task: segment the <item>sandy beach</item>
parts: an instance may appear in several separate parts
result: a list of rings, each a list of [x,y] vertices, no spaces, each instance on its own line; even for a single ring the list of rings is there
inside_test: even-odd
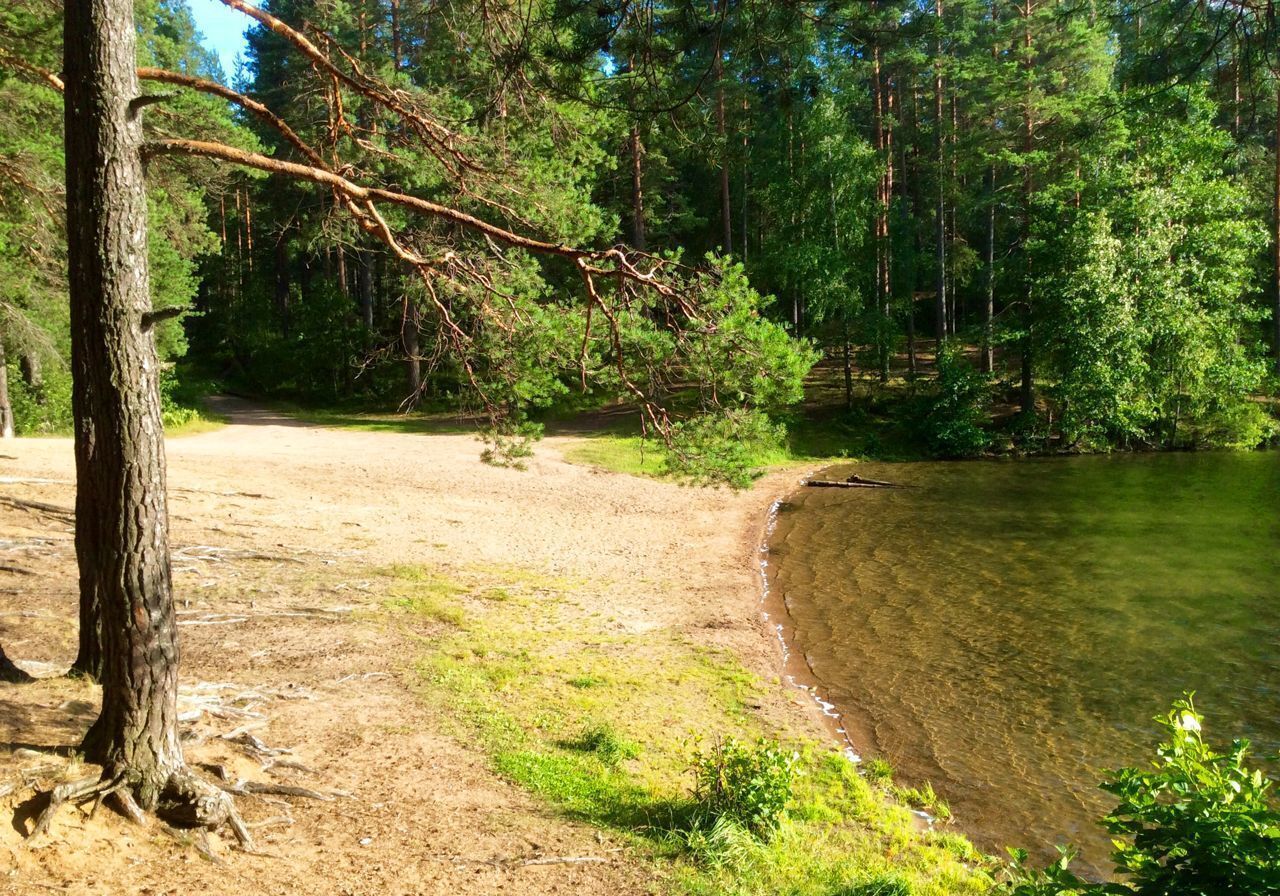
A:
[[[0,573],[0,640],[11,657],[45,679],[29,685],[0,685],[0,782],[14,785],[3,799],[14,821],[0,829],[0,892],[292,894],[305,880],[309,891],[339,894],[477,893],[645,893],[657,887],[652,868],[592,828],[567,821],[492,772],[483,755],[454,736],[400,674],[422,646],[387,622],[373,569],[405,566],[474,576],[501,569],[573,583],[571,609],[581,626],[607,634],[663,633],[729,652],[766,685],[756,711],[774,725],[824,736],[811,702],[780,682],[779,646],[760,614],[759,546],[768,506],[796,483],[797,472],[772,474],[745,492],[691,487],[593,470],[561,459],[573,437],[547,438],[522,472],[483,465],[473,436],[325,430],[227,399],[219,409],[232,423],[215,431],[168,441],[170,508],[183,657],[184,710],[191,719],[188,759],[233,777],[290,781],[335,797],[331,800],[245,799],[246,819],[260,826],[260,857],[220,849],[216,864],[156,829],[134,829],[113,814],[67,811],[39,850],[23,848],[34,793],[56,776],[97,707],[93,687],[55,676],[74,658],[76,602],[70,517],[29,505],[0,505],[0,562],[16,570]],[[0,444],[0,496],[62,508],[74,506],[72,445],[68,439],[27,439]],[[249,737],[266,749],[289,748],[288,763],[265,761]]]

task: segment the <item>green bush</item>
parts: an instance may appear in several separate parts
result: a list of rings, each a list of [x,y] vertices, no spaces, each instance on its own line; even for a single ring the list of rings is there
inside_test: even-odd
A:
[[[712,824],[726,820],[737,824],[758,838],[767,839],[778,827],[784,810],[791,798],[794,769],[797,754],[785,751],[777,744],[760,738],[753,747],[728,737],[714,744],[710,750],[696,752],[692,765],[695,780],[694,795],[699,812]]]
[[[943,457],[970,457],[982,453],[990,445],[990,436],[986,428],[989,416],[990,386],[989,378],[980,372],[964,358],[962,353],[953,343],[946,343],[938,354],[938,376],[933,393],[927,397],[921,424],[921,435],[932,452]]]
[[[1119,881],[1103,885],[1082,880],[1068,869],[1073,853],[1065,849],[1060,860],[1045,871],[1028,871],[1025,852],[1014,850],[1013,878],[1006,891],[1018,896],[1273,896],[1280,893],[1280,817],[1272,790],[1274,782],[1260,770],[1246,766],[1250,743],[1238,738],[1224,754],[1214,750],[1202,739],[1202,720],[1189,698],[1178,701],[1160,723],[1168,734],[1150,770],[1127,768],[1115,772],[1102,788],[1119,798],[1119,805],[1101,822],[1117,839],[1113,856]]]
[[[1194,443],[1199,447],[1237,449],[1252,449],[1274,440],[1280,432],[1280,425],[1264,406],[1248,399],[1226,404],[1209,413],[1195,428]]]

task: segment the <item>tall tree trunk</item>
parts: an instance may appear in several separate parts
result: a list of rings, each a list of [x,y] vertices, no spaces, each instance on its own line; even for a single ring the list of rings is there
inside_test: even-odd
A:
[[[101,632],[100,670],[103,689],[101,713],[84,738],[85,758],[103,765],[107,778],[124,774],[142,807],[153,809],[171,778],[184,767],[177,729],[178,644],[171,588],[163,438],[157,382],[158,365],[150,323],[146,198],[141,151],[143,136],[136,65],[132,0],[66,0],[64,27],[65,119],[68,245],[77,490],[75,526],[82,604],[95,608]]]
[[[897,233],[910,233],[915,230],[911,225],[913,211],[915,186],[911,179],[911,171],[908,165],[908,145],[910,141],[905,134],[907,110],[900,78],[894,80],[892,98],[903,121],[904,137],[898,141],[898,176],[895,182],[898,195]],[[916,321],[916,304],[914,275],[909,280],[891,270],[890,287],[896,297],[903,299],[902,305],[905,312],[908,380],[914,383],[918,372]],[[890,242],[892,247],[892,231],[890,231]]]
[[[359,267],[358,276],[359,298],[363,325],[368,334],[372,334],[374,323],[374,304],[373,267],[375,260],[374,252],[365,251]]]
[[[41,358],[36,350],[22,352],[19,358],[19,369],[24,383],[32,390],[39,391],[43,385],[43,376]]]
[[[402,35],[399,15],[400,9],[400,0],[390,0],[390,12],[392,39],[392,72],[399,72],[401,67],[402,53]]]
[[[8,373],[3,342],[0,340],[0,438],[9,439],[14,437],[14,420],[8,387]]]
[[[847,308],[842,314],[842,361],[845,396],[845,410],[853,410],[853,376],[848,313]]]
[[[720,150],[719,168],[720,198],[722,225],[721,246],[725,254],[732,253],[732,227],[730,183],[727,154],[727,133],[721,38],[724,22],[722,17],[717,26],[717,35],[714,45],[713,75],[716,85],[716,119],[717,133]],[[714,8],[718,16],[722,15],[723,4],[728,0],[717,0]]]
[[[1025,0],[1022,10],[1024,22],[1024,56],[1020,64],[1028,79],[1028,91],[1024,99],[1023,143],[1024,170],[1022,232],[1022,250],[1024,261],[1025,334],[1021,346],[1021,385],[1020,405],[1023,413],[1032,413],[1035,408],[1035,399],[1032,356],[1033,344],[1031,332],[1034,322],[1031,303],[1031,263],[1027,248],[1030,241],[1031,207],[1034,185],[1031,157],[1034,147],[1035,120],[1030,84],[1033,61],[1032,17],[1034,8],[1032,0]]]
[[[406,359],[406,384],[411,400],[415,400],[421,389],[421,365],[419,331],[419,312],[417,306],[410,300],[406,305],[402,321],[401,331],[402,343]]]
[[[990,374],[994,368],[994,293],[995,275],[994,271],[995,215],[996,211],[995,190],[995,166],[991,165],[986,174],[986,198],[987,202],[985,250],[985,299],[983,313],[983,330],[981,350],[981,371]]]
[[[643,191],[643,149],[638,122],[633,122],[630,134],[631,177],[632,195],[632,246],[638,250],[645,250],[647,245]]]
[[[1275,172],[1273,186],[1273,266],[1276,279],[1273,306],[1273,354],[1276,374],[1280,377],[1280,77],[1278,77],[1276,88],[1276,111]]]
[[[290,294],[291,290],[287,238],[287,232],[282,230],[277,238],[275,246],[275,301],[280,322],[281,334],[283,338],[288,339],[290,332]]]
[[[942,64],[942,46],[943,8],[941,0],[936,0],[935,9],[937,34],[935,40],[935,145],[937,172],[937,187],[935,211],[935,245],[934,250],[936,271],[935,284],[936,333],[937,349],[939,354],[948,332],[948,316],[946,267],[945,146],[943,121],[944,103],[944,80]]]
[[[875,252],[874,292],[876,307],[884,317],[884,324],[877,340],[877,350],[881,382],[888,382],[890,375],[890,356],[888,340],[891,311],[889,246],[888,233],[888,212],[891,200],[892,152],[885,125],[885,87],[882,76],[880,47],[876,44],[872,49],[872,107],[873,147],[882,166],[876,189],[876,210],[873,225],[873,237]]]

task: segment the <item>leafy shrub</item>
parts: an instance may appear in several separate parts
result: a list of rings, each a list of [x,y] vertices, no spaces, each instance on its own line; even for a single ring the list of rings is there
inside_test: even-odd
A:
[[[16,361],[11,359],[7,378],[17,434],[22,435],[69,432],[73,426],[71,398],[72,385],[70,371],[59,365],[47,365],[40,385],[34,388],[27,385],[21,377]]]
[[[1102,788],[1119,798],[1119,804],[1101,823],[1119,839],[1113,856],[1121,882],[1106,884],[1087,883],[1068,870],[1073,853],[1064,849],[1061,859],[1045,871],[1027,871],[1025,851],[1014,851],[1013,881],[1007,891],[1017,896],[1269,896],[1280,894],[1280,816],[1272,790],[1274,782],[1258,770],[1245,766],[1250,743],[1237,738],[1226,753],[1215,752],[1202,738],[1202,720],[1189,698],[1178,701],[1160,723],[1168,734],[1150,770],[1127,768],[1115,772]]]
[[[1213,448],[1252,449],[1275,439],[1280,432],[1280,423],[1260,404],[1247,399],[1225,405],[1210,412],[1196,428],[1195,441],[1197,445]]]
[[[954,344],[948,343],[943,346],[938,355],[938,376],[934,392],[928,399],[921,425],[921,434],[932,452],[945,457],[968,457],[982,453],[990,443],[990,436],[985,426],[989,418],[990,380],[969,363]]]
[[[698,808],[712,824],[722,820],[732,821],[758,838],[767,839],[780,823],[784,809],[791,798],[794,767],[798,757],[795,753],[784,751],[779,745],[760,738],[753,747],[728,737],[716,743],[710,750],[696,752],[692,765],[695,780],[694,795]]]

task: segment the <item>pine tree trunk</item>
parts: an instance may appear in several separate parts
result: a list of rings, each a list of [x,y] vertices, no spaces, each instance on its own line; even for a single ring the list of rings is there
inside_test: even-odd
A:
[[[283,338],[288,339],[290,332],[290,291],[291,291],[288,248],[286,241],[286,233],[282,231],[278,236],[275,246],[275,301],[280,322],[281,334]]]
[[[399,14],[400,10],[400,0],[390,0],[390,12],[392,36],[392,71],[399,73],[402,63],[402,37]]]
[[[1031,157],[1034,147],[1035,124],[1032,97],[1029,89],[1024,100],[1023,145],[1024,169],[1022,235],[1022,247],[1025,278],[1024,291],[1026,306],[1025,318],[1026,330],[1021,346],[1021,388],[1020,402],[1022,413],[1032,413],[1035,409],[1035,397],[1032,360],[1033,344],[1031,332],[1034,322],[1031,301],[1031,264],[1027,247],[1030,241],[1031,207],[1034,185]],[[1032,16],[1034,11],[1032,0],[1026,0],[1022,9],[1024,21],[1024,57],[1021,64],[1029,77],[1033,64]]]
[[[33,391],[40,391],[43,386],[43,375],[41,359],[36,350],[21,353],[19,360],[19,369],[24,383]]]
[[[630,135],[631,178],[632,194],[632,248],[643,251],[647,246],[643,193],[643,147],[638,123],[632,123]]]
[[[713,74],[716,84],[716,121],[720,150],[720,164],[719,173],[722,226],[721,244],[724,254],[732,254],[732,225],[730,183],[727,155],[727,134],[725,100],[723,81],[723,70],[722,51],[719,35],[715,42],[715,57],[713,65]],[[721,7],[718,3],[716,10],[718,15]],[[722,33],[723,21],[718,27]]]
[[[374,300],[373,277],[374,253],[365,251],[361,260],[358,273],[359,298],[363,324],[367,334],[372,334],[374,326]]]
[[[935,7],[937,34],[935,42],[935,146],[937,170],[937,188],[935,212],[935,245],[934,250],[936,270],[935,286],[936,298],[936,330],[937,350],[939,354],[948,332],[948,311],[946,282],[946,220],[944,167],[945,163],[945,147],[943,121],[944,101],[944,81],[942,67],[942,25],[943,9],[941,0],[937,0]]]
[[[177,726],[177,634],[171,588],[163,439],[157,383],[157,358],[147,315],[150,310],[147,241],[147,208],[141,152],[143,138],[135,64],[135,36],[132,0],[66,0],[64,28],[65,111],[68,247],[77,482],[76,545],[83,600],[97,606],[101,625],[102,711],[83,741],[86,759],[103,765],[107,776],[125,775],[143,808],[154,808],[166,783],[183,765]]]
[[[406,359],[406,384],[411,400],[416,398],[421,389],[421,366],[419,332],[419,313],[417,307],[409,301],[402,319],[401,337]]]
[[[1276,374],[1280,377],[1280,79],[1276,87],[1276,120],[1275,169],[1273,197],[1274,230],[1273,235],[1273,265],[1276,280],[1273,297],[1273,354]]]
[[[885,318],[883,330],[879,335],[877,349],[881,383],[890,379],[889,322],[891,314],[889,243],[888,236],[888,212],[891,200],[892,152],[885,125],[885,87],[882,76],[880,47],[876,44],[872,49],[872,111],[873,147],[883,167],[876,188],[876,209],[873,227],[873,238],[875,246],[875,281],[874,288],[876,307]]]
[[[848,310],[843,313],[842,330],[842,360],[845,396],[845,410],[853,410],[853,381],[852,358],[848,317]]]
[[[0,438],[9,439],[14,437],[14,420],[8,387],[8,375],[5,352],[3,342],[0,340]]]
[[[994,262],[995,220],[995,169],[993,164],[987,172],[987,203],[985,253],[985,300],[983,314],[983,332],[981,352],[981,371],[990,374],[994,368],[993,344],[994,340],[994,285],[995,281]]]

